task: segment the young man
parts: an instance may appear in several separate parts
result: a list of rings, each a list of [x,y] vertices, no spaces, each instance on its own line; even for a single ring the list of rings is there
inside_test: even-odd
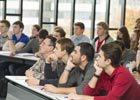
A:
[[[136,81],[127,69],[123,66],[119,65],[122,53],[120,46],[114,42],[110,42],[112,43],[105,44],[102,46],[98,56],[97,57],[94,64],[96,71],[92,78],[86,87],[85,86],[84,94],[90,96],[84,96],[80,95],[72,94],[69,95],[69,100],[139,100],[140,96],[139,94],[140,92],[140,88]]]
[[[28,78],[27,83],[30,85],[37,85],[52,84],[57,86],[58,84],[58,80],[64,70],[65,67],[68,59],[69,57],[69,56],[73,50],[74,49],[74,45],[72,41],[70,39],[66,38],[61,38],[63,39],[59,39],[56,43],[55,49],[53,54],[49,55],[46,60],[46,65],[43,72],[45,73],[44,76],[46,78],[42,79],[38,79],[30,77]]]
[[[82,22],[78,22],[74,24],[74,35],[71,36],[71,39],[74,43],[76,47],[79,43],[84,42],[88,42],[89,44],[90,41],[88,37],[84,35],[83,35],[85,28],[84,24]]]
[[[99,22],[97,25],[97,37],[93,40],[92,44],[95,50],[95,53],[98,53],[102,45],[106,43],[111,42],[113,41],[112,37],[109,35],[108,31],[108,27],[107,23],[103,22]]]
[[[17,21],[13,23],[13,33],[15,34],[13,34],[10,32],[8,32],[8,41],[4,44],[3,49],[5,51],[12,51],[12,52],[22,48],[29,42],[29,37],[27,36],[23,33],[22,32],[24,28],[24,26],[22,22],[21,21]]]
[[[40,45],[38,37],[40,32],[41,34],[42,32],[39,30],[42,28],[38,25],[36,24],[32,26],[32,37],[31,35],[30,40],[27,45],[23,48],[15,51],[15,53],[22,53],[26,52],[30,53],[34,53],[39,51],[39,45]],[[45,31],[47,32],[43,32],[46,33],[48,36],[48,31],[46,30]],[[14,53],[13,52],[13,54],[14,54]]]
[[[44,89],[47,91],[55,93],[65,94],[74,93],[83,94],[84,88],[85,86],[89,81],[93,75],[94,71],[93,67],[91,66],[92,64],[93,59],[94,55],[94,50],[91,44],[87,43],[82,43],[78,44],[72,53],[67,63],[67,67],[66,65],[65,69],[62,74],[59,80],[59,87],[56,87],[52,85],[48,85],[48,84],[44,86]]]
[[[66,33],[65,32],[63,28],[58,26],[57,25],[54,29],[54,31],[52,35],[54,36],[52,37],[54,37],[58,40],[62,38],[65,38]]]
[[[41,43],[39,52],[40,52],[42,56],[32,67],[25,71],[27,72],[25,73],[27,77],[33,77],[39,79],[44,79],[44,71],[46,59],[49,55],[53,54],[53,49],[54,51],[56,39],[55,38],[51,36],[47,36],[45,40]]]
[[[0,34],[1,32],[0,37],[0,50],[2,50],[2,48],[5,43],[8,39],[8,37],[7,33],[9,30],[10,26],[10,22],[9,21],[4,19],[5,20],[1,20],[0,23]]]

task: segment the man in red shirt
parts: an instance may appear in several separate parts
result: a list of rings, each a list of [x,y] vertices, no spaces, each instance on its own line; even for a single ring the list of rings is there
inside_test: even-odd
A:
[[[84,94],[90,96],[71,94],[68,96],[69,100],[139,100],[140,98],[140,88],[136,81],[127,69],[119,64],[121,57],[122,53],[119,45],[114,42],[110,42],[112,43],[105,44],[102,46],[98,56],[97,57],[95,61],[94,66],[96,70],[95,74],[85,88]]]

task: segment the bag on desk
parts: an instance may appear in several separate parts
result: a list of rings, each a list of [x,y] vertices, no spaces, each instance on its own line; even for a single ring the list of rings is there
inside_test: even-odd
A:
[[[0,97],[6,97],[7,93],[7,80],[4,78],[5,74],[4,76],[1,72],[0,75]]]

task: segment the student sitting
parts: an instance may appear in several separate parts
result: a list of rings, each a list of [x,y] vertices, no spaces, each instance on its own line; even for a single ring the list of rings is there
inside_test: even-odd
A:
[[[140,92],[140,88],[136,81],[131,74],[126,68],[119,64],[122,53],[122,52],[119,45],[114,42],[110,42],[112,43],[105,44],[102,46],[98,56],[97,57],[94,64],[96,71],[89,83],[86,86],[84,92],[85,95],[90,95],[88,96],[74,94],[70,94],[68,97],[69,99],[67,100],[139,100],[140,96],[139,94]]]
[[[43,72],[44,74],[44,79],[37,79],[37,77],[28,77],[27,82],[30,85],[37,85],[52,84],[56,86],[57,86],[58,82],[58,80],[64,70],[65,67],[70,54],[73,50],[74,49],[74,45],[72,41],[70,39],[66,38],[61,38],[63,39],[59,39],[56,43],[56,46],[53,54],[49,55],[46,60],[46,65]]]
[[[66,65],[65,69],[62,74],[59,80],[59,84],[58,86],[60,87],[56,87],[50,84],[45,85],[44,87],[45,91],[47,91],[55,93],[65,94],[74,93],[83,94],[85,85],[87,84],[93,75],[94,74],[94,70],[92,66],[92,62],[94,57],[94,50],[91,44],[87,43],[81,43],[77,45],[73,52],[72,52],[70,57],[67,63],[67,67]]]

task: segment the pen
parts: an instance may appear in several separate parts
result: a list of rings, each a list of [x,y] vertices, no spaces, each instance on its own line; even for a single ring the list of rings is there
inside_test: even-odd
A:
[[[68,98],[68,96],[64,96],[64,98]]]

